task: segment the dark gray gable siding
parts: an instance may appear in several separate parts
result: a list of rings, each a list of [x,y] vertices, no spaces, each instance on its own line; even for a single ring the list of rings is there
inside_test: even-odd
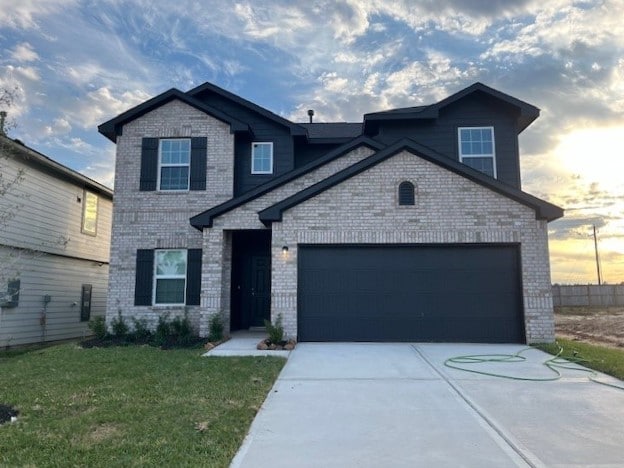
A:
[[[520,175],[518,145],[517,111],[492,97],[481,93],[474,93],[454,102],[441,110],[438,118],[434,120],[391,120],[379,122],[379,133],[375,138],[387,145],[403,138],[410,138],[454,160],[459,162],[458,139],[458,127],[494,126],[497,173],[497,180],[517,188],[521,186]]]
[[[294,156],[293,139],[290,128],[251,109],[213,92],[203,92],[194,96],[199,100],[211,106],[219,109],[225,113],[249,125],[253,134],[253,139],[245,135],[235,135],[234,196],[238,196],[276,177],[291,171],[294,167]],[[253,142],[273,142],[273,174],[251,174],[251,144]]]
[[[159,138],[142,138],[142,144],[141,159],[140,182],[139,187],[140,191],[157,191]],[[189,190],[206,190],[207,157],[207,137],[193,137],[191,140],[190,183]]]

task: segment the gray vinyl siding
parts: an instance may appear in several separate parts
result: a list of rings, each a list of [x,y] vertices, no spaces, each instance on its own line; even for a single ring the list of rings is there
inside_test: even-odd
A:
[[[97,236],[89,235],[81,232],[84,197],[84,186],[73,183],[50,174],[48,170],[21,158],[12,157],[0,161],[4,178],[10,178],[20,167],[24,169],[24,179],[6,196],[0,202],[0,209],[4,210],[7,205],[17,206],[16,214],[0,230],[0,244],[38,250],[67,256],[108,262],[111,231],[112,209],[112,199],[102,194],[98,195]],[[65,246],[59,239],[69,239]]]
[[[249,125],[254,135],[252,139],[245,136],[237,136],[235,140],[234,196],[237,196],[278,176],[294,169],[294,160],[293,139],[288,128],[269,119],[247,108],[213,93],[207,92],[196,97],[204,102]],[[251,174],[251,146],[251,142],[273,142],[273,174]]]
[[[493,98],[483,95],[470,95],[442,109],[437,120],[380,121],[379,133],[375,138],[386,144],[390,144],[402,138],[410,138],[456,160],[459,160],[458,143],[458,127],[494,126],[497,175],[497,179],[514,187],[521,188],[520,176],[518,142],[516,121],[518,116],[507,106],[502,105]]]
[[[50,160],[10,141],[3,142],[0,150],[10,157],[0,159],[3,177],[12,178],[21,167],[24,171],[23,180],[14,186],[11,191],[0,199],[0,211],[14,210],[14,214],[0,226],[0,292],[6,292],[8,279],[16,278],[20,280],[19,300],[17,307],[0,307],[0,347],[84,337],[89,332],[86,322],[80,322],[80,309],[82,284],[92,284],[91,317],[105,314],[112,213],[112,196],[86,181],[84,177],[65,168],[60,174]],[[81,232],[85,188],[98,196],[96,236]],[[40,320],[46,294],[52,296],[47,311],[47,322],[44,335]]]
[[[91,333],[86,322],[80,322],[81,284],[92,284],[92,295],[91,318],[105,314],[106,306],[106,293],[108,281],[108,265],[86,260],[75,259],[49,254],[31,254],[24,252],[14,270],[20,281],[19,306],[10,308],[0,307],[0,347],[19,345],[41,342],[45,335],[45,341],[53,341],[82,337]],[[40,320],[44,305],[43,299],[46,294],[52,296],[46,311],[47,321],[44,335]],[[0,255],[5,255],[7,248],[0,246]]]

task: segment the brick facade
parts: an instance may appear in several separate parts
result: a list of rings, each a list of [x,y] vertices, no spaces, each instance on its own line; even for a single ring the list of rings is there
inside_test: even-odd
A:
[[[403,152],[286,211],[282,221],[272,224],[272,294],[271,311],[273,320],[281,313],[285,329],[290,336],[297,335],[297,244],[319,244],[364,243],[368,244],[469,243],[508,243],[521,244],[523,294],[527,342],[553,341],[554,329],[546,223],[535,219],[535,211],[410,153]],[[406,179],[416,186],[416,204],[412,206],[398,206],[398,185]],[[206,229],[204,245],[212,239],[222,237],[218,232],[231,227],[222,220],[211,229]],[[220,288],[227,289],[228,285],[207,281],[208,293],[215,297],[221,293]],[[243,208],[228,213],[232,227],[237,225],[237,216],[247,217]],[[203,312],[207,315],[219,311],[228,316],[228,308],[222,303],[220,308],[210,310],[210,305]],[[227,249],[221,241],[211,243],[215,257],[220,257],[217,251]],[[284,244],[290,248],[286,254],[281,251]]]
[[[151,326],[155,326],[160,315],[167,313],[172,317],[183,315],[186,309],[195,328],[199,328],[199,306],[182,307],[134,306],[136,249],[176,248],[202,248],[202,234],[189,224],[190,217],[208,208],[231,198],[233,194],[234,138],[228,125],[180,101],[174,100],[125,125],[117,141],[117,149],[110,272],[107,306],[107,323],[120,312],[129,324],[131,318],[146,319]],[[208,137],[206,191],[173,192],[139,191],[142,137]]]

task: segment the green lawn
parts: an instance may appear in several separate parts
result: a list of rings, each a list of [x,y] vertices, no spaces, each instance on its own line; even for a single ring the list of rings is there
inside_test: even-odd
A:
[[[12,405],[21,411],[17,422],[0,426],[0,466],[228,466],[285,361],[279,358],[254,357],[238,358],[202,358],[200,350],[163,350],[147,346],[82,349],[73,343],[21,353],[0,354],[0,403]]]
[[[561,357],[566,358],[574,358],[576,352],[576,358],[582,358],[588,361],[581,364],[586,367],[611,375],[624,381],[624,349],[619,349],[576,341],[557,338],[558,345],[554,344],[544,344],[536,345],[539,349],[556,355],[559,351],[559,345],[564,349]]]

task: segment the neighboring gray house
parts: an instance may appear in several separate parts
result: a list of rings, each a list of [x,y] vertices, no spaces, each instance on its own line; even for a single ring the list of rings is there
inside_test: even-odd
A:
[[[303,341],[415,341],[518,342],[553,341],[554,326],[546,223],[564,215],[561,209],[521,191],[518,135],[540,115],[536,107],[478,83],[434,104],[367,114],[356,123],[311,123],[294,123],[208,82],[187,93],[172,89],[99,126],[99,131],[118,145],[107,320],[120,312],[126,317],[146,318],[153,326],[161,315],[177,316],[187,313],[202,336],[207,336],[210,317],[220,314],[230,330],[261,326],[266,318],[282,317],[286,333]]]
[[[81,337],[89,333],[87,322],[92,316],[105,314],[112,212],[112,190],[56,162],[15,140],[0,135],[0,171],[5,184],[22,174],[22,178],[0,197],[0,347]]]

